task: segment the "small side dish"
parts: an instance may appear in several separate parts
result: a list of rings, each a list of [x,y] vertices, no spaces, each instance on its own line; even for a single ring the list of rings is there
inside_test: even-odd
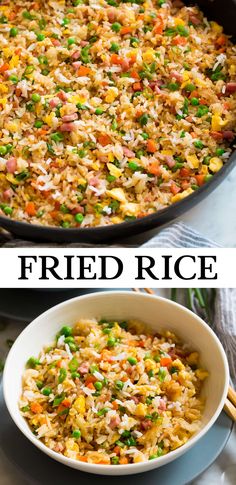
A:
[[[134,320],[120,322],[103,320],[99,321],[85,319],[78,322],[73,328],[68,326],[62,327],[50,347],[43,349],[37,358],[31,357],[24,372],[22,392],[19,403],[20,410],[35,436],[51,449],[69,458],[93,464],[118,465],[136,463],[154,459],[166,454],[186,443],[190,437],[200,429],[204,401],[200,395],[203,381],[209,373],[199,367],[199,354],[178,339],[175,334],[169,331],[154,334],[146,325]]]

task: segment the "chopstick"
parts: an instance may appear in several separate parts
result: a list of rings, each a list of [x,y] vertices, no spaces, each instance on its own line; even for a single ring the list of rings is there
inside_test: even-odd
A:
[[[224,406],[224,410],[229,417],[235,422],[236,422],[236,391],[229,385],[227,396]],[[147,293],[151,295],[155,295],[155,291],[150,288],[144,288],[143,290]],[[141,293],[142,290],[139,288],[133,288],[133,290],[137,293]]]

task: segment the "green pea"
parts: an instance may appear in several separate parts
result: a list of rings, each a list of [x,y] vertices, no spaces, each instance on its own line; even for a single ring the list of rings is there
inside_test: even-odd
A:
[[[76,43],[76,40],[73,38],[69,38],[67,42],[68,44],[68,46],[70,46]]]
[[[21,408],[22,413],[23,412],[27,412],[30,411],[30,407],[28,405]]]
[[[71,225],[72,224],[68,221],[62,221],[61,226],[64,228],[69,228]]]
[[[141,133],[142,138],[145,140],[149,139],[149,135],[146,133]]]
[[[109,408],[105,408],[107,407],[103,408],[102,409],[98,411],[97,415],[100,416],[102,416],[106,414],[109,410]]]
[[[9,206],[5,206],[3,209],[4,213],[7,215],[11,215],[13,211],[13,209]]]
[[[119,463],[119,457],[117,456],[113,456],[111,459],[111,464],[116,465],[120,464]]]
[[[130,169],[131,170],[134,172],[138,169],[138,167],[137,163],[133,162],[129,162],[128,165],[128,166]]]
[[[68,25],[70,23],[70,19],[66,18],[65,17],[62,21],[61,25],[64,26]]]
[[[76,344],[72,342],[68,342],[70,343],[68,344],[71,351],[74,352],[77,350],[78,350],[78,348]]]
[[[196,88],[196,86],[194,84],[190,83],[189,83],[185,86],[184,90],[185,88],[185,91],[190,92],[194,91]]]
[[[216,155],[218,156],[222,156],[225,152],[226,151],[222,148],[217,148],[216,151]]]
[[[112,42],[109,51],[110,49],[110,52],[118,53],[119,52],[119,48],[120,48],[119,44],[118,44],[114,42]]]
[[[137,364],[137,359],[133,357],[130,357],[126,360],[131,364],[129,365],[133,365],[132,366]]]
[[[66,379],[67,373],[65,368],[60,368],[58,380],[59,383],[65,382],[63,381]]]
[[[116,379],[115,384],[116,389],[121,390],[122,390],[124,386],[124,382],[120,381],[122,380],[117,380]]]
[[[45,35],[41,33],[37,34],[37,41],[41,42],[41,41],[45,40]]]
[[[140,125],[143,126],[147,125],[149,118],[148,114],[144,114],[140,116],[139,121]]]
[[[96,364],[91,364],[90,369],[90,373],[92,374],[97,371],[99,371],[98,365]]]
[[[212,174],[208,174],[209,175],[206,175],[204,180],[206,181],[204,182],[208,182],[212,179],[213,175]]]
[[[112,24],[111,29],[115,32],[119,32],[121,29],[121,24],[117,22],[116,22]]]
[[[202,164],[203,163],[205,165],[209,165],[210,163],[211,156],[208,156],[204,157]]]
[[[148,373],[149,378],[154,377],[154,371],[151,369]]]
[[[42,394],[46,396],[49,396],[51,394],[52,390],[50,387],[46,387],[42,390]]]
[[[72,327],[68,326],[63,326],[60,331],[59,334],[60,335],[64,335],[66,337],[71,336],[73,334]]]
[[[0,155],[3,156],[7,154],[7,147],[5,146],[0,146]]]
[[[138,38],[134,37],[131,37],[130,41],[130,45],[133,47],[136,47],[139,43],[140,42]]]
[[[167,84],[167,88],[172,91],[174,91],[178,90],[180,86],[179,83],[176,82],[172,82]]]
[[[43,121],[39,120],[36,120],[34,124],[34,127],[37,128],[41,128],[43,125],[44,124]]]
[[[54,132],[56,133],[51,134],[51,139],[55,142],[59,142],[63,141],[63,137],[64,138],[62,133],[58,132]]]
[[[55,407],[59,406],[64,399],[65,398],[65,394],[63,392],[61,395],[57,395],[54,399],[53,403],[53,407]]]
[[[36,93],[33,93],[31,97],[32,101],[35,103],[37,103],[41,101],[41,97],[40,94]]]
[[[102,383],[103,382],[97,381],[94,383],[94,387],[95,387],[97,391],[101,391],[103,386]]]
[[[79,379],[80,378],[80,374],[77,372],[72,372],[71,375],[72,379],[74,379],[78,378]]]
[[[68,366],[70,371],[72,372],[76,372],[79,366],[79,364],[76,358],[74,356],[71,361],[70,361]]]
[[[10,30],[10,37],[15,37],[17,36],[19,31],[18,28],[14,27],[13,26]]]
[[[209,108],[207,106],[203,105],[199,106],[199,107],[196,114],[197,117],[201,117],[207,114],[209,110]]]
[[[102,108],[98,108],[95,110],[95,114],[98,115],[102,115],[104,112]]]
[[[195,106],[199,105],[199,99],[195,97],[191,98],[191,103],[194,107]]]
[[[43,382],[41,381],[36,381],[37,388],[40,390],[43,388]]]
[[[115,337],[109,337],[108,341],[107,342],[107,346],[110,347],[114,347],[116,345],[116,341],[117,342]]]
[[[108,174],[106,178],[107,180],[107,181],[111,183],[115,181],[116,179],[116,177],[109,174],[109,176]]]
[[[197,148],[202,149],[204,146],[205,145],[201,142],[203,141],[197,140],[194,142],[194,146]]]
[[[13,82],[13,84],[17,84],[19,81],[18,77],[14,75],[10,75],[12,76],[9,76],[9,80]]]
[[[81,437],[81,431],[78,429],[77,429],[73,431],[72,436],[73,438],[78,439]]]
[[[74,218],[75,218],[75,221],[80,224],[83,222],[84,218],[83,214],[79,213],[77,213]]]
[[[46,56],[44,55],[40,55],[38,58],[40,64],[43,65],[41,64],[46,64],[46,65],[48,64],[48,60]]]
[[[38,365],[40,365],[40,363],[39,359],[38,359],[34,357],[30,357],[28,360],[26,365],[28,365],[26,366],[30,368],[34,368]]]

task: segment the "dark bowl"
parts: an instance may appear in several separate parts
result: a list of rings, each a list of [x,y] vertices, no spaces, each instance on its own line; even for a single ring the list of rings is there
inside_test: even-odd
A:
[[[155,213],[133,221],[119,224],[92,228],[84,228],[66,229],[58,227],[35,225],[28,223],[16,221],[4,216],[0,216],[0,226],[14,234],[29,240],[53,242],[78,242],[105,243],[108,241],[115,241],[142,233],[170,222],[194,206],[203,199],[218,186],[221,181],[226,178],[229,173],[234,167],[236,159],[236,151],[234,151],[228,161],[217,174],[213,176],[211,180],[185,199]],[[221,0],[198,0],[194,2],[185,1],[186,4],[198,4],[202,10],[209,19],[218,21],[224,28],[225,32],[235,38],[236,36],[236,0],[225,0],[223,4]]]

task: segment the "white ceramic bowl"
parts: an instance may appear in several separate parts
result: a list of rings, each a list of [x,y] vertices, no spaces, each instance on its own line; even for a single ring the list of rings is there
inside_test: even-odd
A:
[[[210,328],[197,316],[186,308],[167,299],[149,295],[114,291],[116,292],[104,292],[77,297],[55,306],[38,317],[29,325],[25,329],[16,340],[9,353],[5,366],[3,382],[5,401],[11,416],[18,427],[29,440],[42,451],[59,462],[82,471],[98,474],[115,475],[123,475],[143,472],[166,464],[179,457],[193,446],[209,429],[214,423],[222,410],[227,393],[229,381],[229,374],[226,356],[220,342]],[[206,402],[201,429],[183,446],[159,458],[141,463],[115,466],[90,464],[70,459],[51,450],[36,438],[21,415],[18,406],[18,401],[21,391],[22,377],[27,359],[31,356],[36,356],[44,346],[51,343],[59,329],[64,325],[74,324],[79,318],[102,318],[123,320],[133,318],[138,319],[150,325],[154,330],[163,329],[168,329],[174,332],[182,338],[184,342],[188,343],[196,350],[200,352],[200,364],[210,372],[203,387],[203,394],[206,398]]]

